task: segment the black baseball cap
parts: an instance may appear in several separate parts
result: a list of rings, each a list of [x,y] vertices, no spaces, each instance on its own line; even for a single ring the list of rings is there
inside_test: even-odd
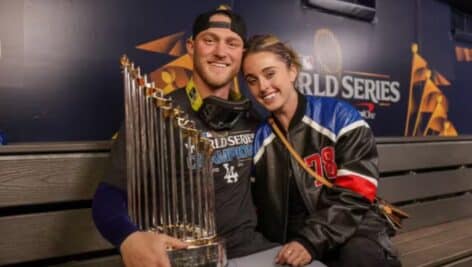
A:
[[[215,10],[211,10],[201,14],[195,19],[193,26],[192,33],[194,38],[201,32],[209,28],[225,28],[229,29],[234,32],[240,36],[244,43],[246,42],[246,26],[244,21],[241,16],[235,13],[226,6],[221,6]],[[210,21],[210,18],[216,14],[221,14],[225,15],[229,17],[231,21],[230,23],[222,22]]]

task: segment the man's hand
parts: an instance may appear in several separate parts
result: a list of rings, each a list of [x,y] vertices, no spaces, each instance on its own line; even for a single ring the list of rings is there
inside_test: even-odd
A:
[[[142,232],[138,231],[129,235],[122,243],[120,247],[120,251],[125,265],[127,267],[170,267],[170,262],[166,250],[166,248],[170,247],[178,249],[185,248],[189,245],[179,240],[163,234],[158,234],[151,232]]]
[[[312,259],[310,254],[303,245],[296,241],[292,241],[284,245],[277,255],[275,260],[277,264],[282,264],[282,265],[286,264],[297,267],[299,266],[303,266],[311,262]]]

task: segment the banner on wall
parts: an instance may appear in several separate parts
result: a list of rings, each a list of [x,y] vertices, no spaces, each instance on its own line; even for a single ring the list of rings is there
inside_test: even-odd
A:
[[[413,136],[436,135],[458,135],[454,122],[447,115],[449,98],[440,91],[451,84],[438,70],[430,68],[418,52],[417,45],[413,45],[416,49],[412,53],[413,31],[408,21],[389,31],[384,30],[385,24],[380,24],[373,26],[365,22],[353,24],[348,21],[339,22],[339,18],[333,15],[308,17],[293,21],[289,20],[276,28],[271,22],[266,25],[259,20],[257,25],[250,23],[255,17],[251,14],[245,14],[245,7],[243,3],[241,13],[248,21],[249,28],[254,32],[272,32],[282,39],[295,40],[288,43],[299,52],[302,64],[302,68],[297,81],[297,88],[304,94],[325,97],[333,97],[345,100],[351,103],[369,123],[377,136]],[[147,52],[168,54],[173,57],[170,61],[152,71],[151,76],[158,86],[168,92],[184,86],[190,77],[192,66],[191,60],[185,52],[185,36],[190,36],[182,31],[162,36],[157,36],[154,40],[141,44],[137,44],[136,48]],[[293,4],[278,2],[273,4],[277,9],[267,11],[267,16],[274,17],[282,10],[281,16],[291,16],[287,12]],[[390,7],[379,5],[379,16],[384,16],[386,8],[395,13],[408,6],[396,7],[396,11]],[[399,45],[392,46],[386,45],[390,36],[398,35],[402,33],[402,38],[397,38]],[[303,15],[303,10],[291,8],[293,17]],[[375,54],[365,50],[367,46],[375,47]],[[363,39],[376,39],[377,43],[369,43]],[[364,51],[365,58],[355,56],[360,52]],[[424,66],[418,65],[420,61],[425,62]],[[388,18],[383,18],[384,23],[388,23]],[[347,25],[351,31],[346,32]],[[357,35],[352,32],[362,33]]]
[[[472,112],[470,105],[464,102],[464,96],[470,95],[466,85],[472,83],[463,81],[472,75],[463,75],[458,70],[471,73],[471,66],[464,66],[466,61],[471,55],[466,47],[456,48],[457,59],[456,69],[451,69],[453,52],[450,44],[447,15],[442,15],[448,5],[432,8],[426,4],[419,7],[426,12],[438,12],[442,10],[441,15],[428,17],[422,23],[432,20],[443,25],[437,32],[427,27],[416,27],[417,16],[413,2],[377,1],[376,10],[376,20],[371,22],[360,21],[348,17],[329,14],[307,8],[301,8],[295,4],[278,2],[277,8],[266,7],[267,18],[289,18],[274,28],[272,24],[263,19],[264,13],[254,20],[255,11],[243,8],[243,13],[255,27],[251,28],[253,32],[271,32],[288,42],[300,55],[303,67],[298,79],[298,88],[302,93],[323,97],[334,97],[350,102],[370,125],[376,136],[456,136],[460,134],[470,134],[472,129],[466,118],[465,114]],[[415,42],[422,38],[421,46]],[[429,38],[422,39],[424,34]]]
[[[67,1],[45,0],[40,2],[8,1],[6,16],[0,16],[1,29],[9,38],[0,35],[0,129],[11,142],[83,140],[107,139],[118,129],[122,119],[123,95],[118,61],[122,54],[126,54],[149,74],[153,81],[167,92],[183,87],[191,76],[192,60],[186,53],[185,44],[194,15],[217,6],[213,0],[189,1],[164,1],[146,0],[137,5],[126,1],[111,5],[109,0],[85,1]],[[472,111],[472,91],[468,89],[472,83],[472,44],[450,40],[448,6],[434,1],[422,1],[423,5],[436,5],[434,9],[422,10],[430,15],[421,18],[423,27],[415,28],[418,20],[414,1],[376,0],[375,20],[369,22],[324,12],[304,6],[301,1],[272,0],[268,1],[239,0],[230,2],[231,7],[245,18],[250,34],[273,33],[293,47],[301,57],[303,68],[298,78],[298,88],[302,93],[324,97],[335,97],[350,102],[369,123],[376,136],[408,136],[472,134],[472,125],[467,120]],[[245,91],[245,84],[235,81],[235,89]],[[428,28],[429,22],[424,20],[434,20],[438,27]],[[123,16],[141,18],[123,21]]]
[[[377,136],[426,136],[430,135],[457,136],[459,132],[454,121],[457,120],[448,113],[455,101],[449,91],[453,90],[449,79],[440,72],[441,66],[429,64],[427,58],[421,55],[417,44],[413,42],[414,36],[412,24],[413,17],[393,27],[389,26],[396,13],[403,13],[406,8],[410,8],[411,3],[400,5],[390,2],[382,2],[377,6],[380,22],[375,24],[341,19],[332,15],[319,15],[312,17],[303,17],[305,11],[291,3],[279,1],[272,6],[278,7],[271,10],[265,5],[251,10],[267,10],[268,17],[277,17],[277,13],[281,11],[292,10],[294,17],[302,15],[300,20],[289,20],[275,26],[272,19],[266,26],[264,22],[250,23],[257,17],[253,14],[244,15],[247,6],[242,3],[239,10],[248,20],[248,25],[252,32],[272,32],[279,36],[293,41],[289,43],[298,51],[302,62],[302,68],[297,81],[297,88],[304,94],[325,97],[334,97],[348,101],[357,108],[363,118],[367,120]],[[157,37],[153,40],[135,45],[136,49],[152,53],[165,54],[172,57],[169,61],[151,71],[150,78],[167,93],[184,86],[190,78],[193,62],[185,50],[185,41],[191,34],[181,31]],[[469,49],[456,48],[457,57],[464,61],[469,60]],[[235,91],[246,85],[235,80]],[[389,40],[395,35],[394,46]]]
[[[449,100],[441,88],[448,87],[452,84],[439,72],[430,68],[426,60],[418,52],[418,44],[412,44],[411,51],[411,70],[408,83],[402,84],[400,80],[393,78],[391,74],[364,71],[355,69],[346,69],[343,64],[343,52],[342,45],[334,33],[329,28],[323,28],[315,31],[313,38],[305,38],[313,40],[313,54],[299,53],[302,64],[302,68],[297,81],[297,88],[304,94],[325,97],[333,97],[343,99],[352,103],[358,110],[364,119],[374,125],[380,123],[390,123],[387,118],[377,118],[377,111],[380,109],[387,113],[392,106],[400,106],[406,102],[405,117],[404,121],[398,120],[397,127],[404,129],[403,136],[425,136],[429,135],[452,136],[459,135],[453,123],[448,117]],[[163,88],[166,93],[184,87],[190,78],[192,67],[192,60],[184,50],[185,43],[184,32],[178,32],[158,38],[149,42],[137,45],[136,48],[154,53],[162,53],[176,57],[174,59],[151,72],[150,76],[159,88]],[[456,48],[456,53],[459,60],[469,60],[469,49]]]
[[[412,44],[412,53],[411,72],[409,84],[403,86],[408,88],[407,92],[400,88],[401,83],[387,74],[343,69],[342,52],[341,46],[333,32],[328,29],[320,29],[315,32],[313,47],[314,55],[301,55],[303,69],[298,78],[298,89],[304,94],[328,97],[334,97],[346,100],[354,104],[365,119],[372,122],[376,119],[376,112],[379,108],[387,110],[393,105],[398,105],[401,99],[406,99],[407,105],[404,126],[404,136],[425,136],[429,135],[452,136],[459,135],[453,123],[448,117],[448,100],[441,88],[450,87],[450,83],[440,72],[430,69],[426,60],[418,52],[418,44]],[[457,50],[461,58],[467,58],[467,51]]]
[[[300,53],[303,69],[299,75],[297,85],[299,89],[303,94],[327,97],[334,97],[346,100],[351,102],[356,106],[363,117],[368,120],[376,120],[376,110],[379,106],[385,108],[398,103],[401,99],[400,86],[400,81],[394,79],[388,74],[345,69],[343,65],[343,56],[341,45],[333,32],[326,28],[315,31],[313,41],[313,55]]]

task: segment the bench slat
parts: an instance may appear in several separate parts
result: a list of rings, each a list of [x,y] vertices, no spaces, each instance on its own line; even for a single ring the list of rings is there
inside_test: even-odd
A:
[[[468,267],[472,266],[472,255],[471,257],[467,257],[459,260],[453,263],[447,264],[442,267]]]
[[[416,239],[411,240],[407,242],[403,242],[399,248],[401,255],[405,255],[404,256],[424,251],[433,249],[436,247],[453,242],[466,238],[472,237],[472,224],[470,220],[468,223],[464,224],[459,227],[457,225],[454,227],[449,227],[440,232],[431,233],[430,235],[419,237]]]
[[[419,251],[401,257],[403,265],[406,267],[411,266],[420,266],[424,267],[435,266],[442,266],[447,263],[449,263],[467,256],[468,255],[472,254],[472,236],[467,236],[462,238],[450,240],[447,242]]]
[[[381,172],[386,172],[423,169],[440,167],[466,165],[472,163],[472,154],[469,152],[472,151],[472,142],[468,141],[453,141],[449,142],[431,142],[399,144],[378,144],[377,146],[379,153],[379,167]]]
[[[121,257],[118,255],[114,256],[104,257],[102,258],[89,260],[68,262],[64,264],[56,265],[51,266],[53,267],[93,267],[97,266],[104,267],[122,267],[124,266],[122,262]]]
[[[48,154],[34,155],[0,156],[0,207],[4,207],[20,205],[26,205],[91,199],[98,184],[104,175],[108,157],[108,153],[69,153],[67,154]]]
[[[101,237],[92,221],[90,209],[78,209],[76,210],[31,214],[27,215],[0,217],[0,227],[1,231],[0,246],[0,265],[7,264],[71,255],[113,248],[110,244]]]
[[[469,191],[472,190],[472,168],[459,168],[459,169],[440,171],[394,176],[383,178],[380,179],[379,191],[379,195],[385,199],[393,203],[397,202],[406,201],[444,195],[453,193]]]
[[[33,154],[46,153],[85,152],[109,152],[111,145],[111,141],[107,140],[101,141],[95,140],[97,141],[76,141],[54,142],[42,142],[20,143],[13,143],[6,145],[0,147],[0,155],[19,154]]]
[[[403,206],[401,208],[412,216],[404,222],[403,232],[414,230],[420,228],[457,220],[472,216],[472,196],[470,193],[458,197],[448,198]]]
[[[393,238],[394,243],[399,249],[404,266],[424,266],[420,264],[426,264],[426,266],[437,266],[465,256],[472,252],[472,218],[455,221],[434,226],[423,228],[405,233],[400,234]],[[443,247],[451,247],[450,251]]]
[[[396,235],[393,239],[396,244],[401,246],[406,243],[413,242],[418,239],[428,238],[432,236],[440,234],[451,229],[463,229],[468,226],[472,227],[472,218],[469,218],[450,222],[436,225],[434,226],[426,227]]]

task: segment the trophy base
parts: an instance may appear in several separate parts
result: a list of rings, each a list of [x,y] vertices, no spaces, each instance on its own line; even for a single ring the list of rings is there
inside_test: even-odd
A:
[[[227,264],[226,254],[224,246],[222,242],[215,241],[208,244],[196,246],[192,246],[186,249],[173,250],[167,251],[172,267],[225,267]]]

